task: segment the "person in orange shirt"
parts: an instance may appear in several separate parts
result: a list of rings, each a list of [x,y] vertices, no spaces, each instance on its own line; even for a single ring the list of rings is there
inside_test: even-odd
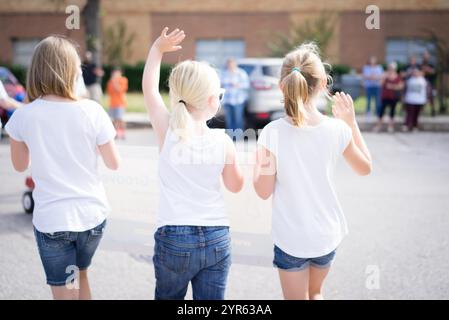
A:
[[[125,109],[127,105],[126,97],[126,93],[128,89],[128,79],[122,75],[122,72],[120,68],[116,67],[112,71],[110,79],[107,84],[107,92],[109,96],[109,114],[113,122],[115,128],[117,132],[117,138],[125,139],[125,126],[124,117]]]

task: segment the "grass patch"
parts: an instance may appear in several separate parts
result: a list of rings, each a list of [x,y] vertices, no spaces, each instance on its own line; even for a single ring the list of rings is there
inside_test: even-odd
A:
[[[143,98],[143,94],[138,92],[132,92],[127,94],[127,99],[128,103],[127,112],[132,112],[145,113],[146,111],[144,104]],[[354,101],[354,105],[356,114],[364,114],[366,107],[366,96],[360,96]],[[109,104],[108,101],[109,97],[105,94],[102,99],[102,105],[107,109]],[[162,93],[163,100],[168,108],[169,106],[169,102],[168,93]],[[423,111],[423,115],[430,115],[431,113],[430,105],[427,105]],[[403,113],[403,109],[401,103],[398,103],[396,110],[397,110],[397,114]],[[439,105],[437,99],[435,99],[435,106],[436,110],[439,110]],[[374,99],[371,103],[372,110],[376,109],[375,108]],[[328,108],[328,112],[331,113],[331,106],[329,102]]]
[[[356,114],[361,115],[365,114],[366,110],[366,96],[359,96],[354,102],[354,107]],[[405,109],[400,101],[397,105],[396,108],[396,114],[399,115],[404,115],[405,113]],[[431,114],[431,109],[430,104],[427,104],[421,114],[426,116],[430,116]],[[374,113],[375,109],[375,102],[373,99],[371,102],[371,112]],[[437,100],[437,99],[434,100],[435,105],[435,109],[439,111],[439,104]],[[331,113],[331,103],[329,103],[328,106],[327,110],[330,115]],[[388,108],[384,115],[388,115],[389,109]],[[437,115],[439,114],[438,111],[437,111]],[[448,114],[448,112],[445,113]]]
[[[145,113],[146,111],[143,98],[143,94],[138,92],[131,92],[126,95],[126,97],[128,104],[126,111],[128,112],[132,112]],[[109,96],[107,95],[103,95],[102,100],[102,104],[106,110],[109,106]],[[162,96],[165,103],[168,108],[169,99],[168,98],[168,93],[163,93]]]

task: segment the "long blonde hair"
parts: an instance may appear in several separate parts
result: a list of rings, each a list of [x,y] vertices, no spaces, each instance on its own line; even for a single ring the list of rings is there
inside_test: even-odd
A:
[[[304,43],[297,48],[286,55],[284,59],[281,71],[280,83],[280,87],[283,93],[285,112],[292,120],[294,125],[301,126],[305,123],[305,105],[309,103],[318,92],[324,77],[331,81],[330,76],[326,74],[325,64],[321,60],[318,47],[313,43]]]
[[[182,139],[187,139],[191,134],[190,127],[190,123],[192,119],[189,110],[197,109],[201,110],[207,107],[209,97],[219,90],[220,86],[220,81],[217,73],[212,67],[205,63],[196,61],[186,60],[176,65],[171,72],[169,79],[169,92],[171,109],[170,126],[175,133]]]
[[[30,102],[42,96],[50,94],[74,100],[76,100],[75,87],[75,82],[79,72],[80,59],[74,43],[62,36],[49,36],[38,43],[34,50],[27,76],[27,95]]]

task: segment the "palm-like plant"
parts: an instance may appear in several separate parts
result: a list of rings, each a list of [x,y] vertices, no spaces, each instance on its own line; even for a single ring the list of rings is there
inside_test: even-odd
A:
[[[128,34],[127,30],[126,25],[121,19],[117,23],[105,29],[103,40],[103,45],[104,55],[109,65],[113,65],[118,66],[123,65],[126,59],[129,55],[132,42],[134,41],[135,35],[134,33]]]
[[[432,30],[425,30],[428,35],[431,42],[435,44],[438,64],[436,68],[437,78],[438,94],[439,110],[439,114],[445,114],[447,109],[448,81],[447,77],[449,73],[449,45],[446,40],[440,37]]]
[[[301,24],[295,25],[288,34],[277,33],[277,39],[274,41],[267,44],[271,52],[272,56],[281,57],[288,53],[302,43],[308,41],[314,41],[319,47],[324,56],[325,55],[329,42],[333,35],[333,31],[335,22],[333,14],[325,13],[314,19],[310,19]]]

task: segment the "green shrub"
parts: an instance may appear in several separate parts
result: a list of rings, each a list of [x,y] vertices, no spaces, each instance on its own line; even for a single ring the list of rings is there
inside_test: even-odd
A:
[[[141,83],[143,74],[144,66],[144,62],[140,62],[135,65],[126,65],[122,67],[123,72],[124,76],[128,78],[128,82],[129,92],[141,92],[142,90]],[[160,76],[160,80],[159,89],[164,92],[168,92],[168,78],[172,68],[172,64],[161,64]],[[104,71],[105,73],[102,79],[102,87],[105,89],[108,81],[110,77],[112,66],[103,66]]]
[[[130,92],[142,92],[141,84],[144,67],[144,62],[140,62],[134,65],[126,65],[122,67],[124,75],[128,78],[129,88]],[[9,69],[15,76],[21,84],[25,86],[26,82],[26,78],[27,68],[19,65],[0,64],[0,65],[5,67]],[[164,62],[161,66],[160,75],[160,82],[159,89],[164,92],[168,92],[168,78],[170,74],[171,70],[173,66],[170,64],[164,64]],[[105,90],[108,79],[109,80],[112,68],[112,66],[104,65],[103,69],[105,73],[102,79],[102,86]]]
[[[332,69],[330,70],[330,74],[333,76],[339,76],[350,73],[351,69],[351,67],[347,65],[341,64],[334,64],[333,66],[332,64]]]
[[[2,63],[0,63],[0,67],[1,66],[8,68],[14,75],[20,83],[21,84],[25,87],[26,84],[26,80],[27,68],[19,65],[14,65]]]

